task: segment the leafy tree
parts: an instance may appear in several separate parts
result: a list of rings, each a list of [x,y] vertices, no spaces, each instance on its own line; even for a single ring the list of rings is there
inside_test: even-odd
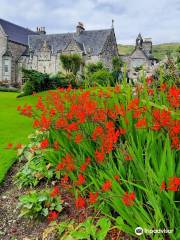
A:
[[[83,63],[82,60],[81,56],[77,54],[62,54],[60,57],[61,62],[63,67],[67,73],[73,73],[75,76],[77,73],[80,69],[81,64]]]
[[[86,71],[88,75],[90,75],[100,70],[104,69],[103,63],[99,61],[100,62],[94,63],[90,63],[86,65]]]
[[[121,58],[122,57],[115,57],[112,59],[113,71],[120,72],[122,67],[123,67],[123,62]]]
[[[93,73],[91,76],[91,83],[95,84],[96,83],[103,86],[112,85],[113,85],[113,77],[111,73],[112,72],[107,71],[109,70],[103,69],[102,69],[98,70],[99,71]]]

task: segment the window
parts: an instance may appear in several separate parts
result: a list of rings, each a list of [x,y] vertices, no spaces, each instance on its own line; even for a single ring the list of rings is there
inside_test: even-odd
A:
[[[8,65],[4,65],[4,72],[7,73],[9,72]]]

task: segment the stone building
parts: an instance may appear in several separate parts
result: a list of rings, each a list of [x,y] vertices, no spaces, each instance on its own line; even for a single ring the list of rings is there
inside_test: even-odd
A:
[[[17,83],[18,75],[18,61],[19,59],[28,47],[28,37],[32,34],[36,34],[36,33],[28,29],[21,27],[9,22],[2,19],[0,19],[0,82],[5,84],[12,85]]]
[[[157,59],[154,58],[152,54],[152,42],[151,38],[142,38],[141,34],[139,34],[136,40],[136,44],[134,49],[130,55],[127,55],[121,56],[122,60],[126,63],[127,63],[127,69],[129,73],[129,77],[133,79],[139,78],[138,77],[138,73],[139,73],[137,69],[143,67],[143,69],[147,72],[145,73],[150,73],[153,68],[156,64],[157,63]]]
[[[27,29],[1,19],[0,20],[0,80],[9,83],[7,84],[17,83],[22,84],[22,75],[21,71],[22,67],[52,74],[62,70],[62,66],[60,60],[60,54],[69,54],[76,53],[82,56],[85,63],[102,61],[106,67],[111,68],[112,66],[112,59],[114,56],[118,56],[118,49],[113,25],[111,28],[102,30],[85,30],[85,29],[82,23],[77,23],[76,32],[60,34],[46,34],[45,27],[37,28],[36,32]]]

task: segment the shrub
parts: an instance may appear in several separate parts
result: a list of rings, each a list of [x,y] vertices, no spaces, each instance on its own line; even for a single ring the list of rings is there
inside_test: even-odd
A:
[[[81,64],[83,63],[82,60],[81,56],[77,54],[62,54],[60,57],[60,59],[62,63],[63,68],[64,68],[67,73],[73,73],[75,76],[77,73],[80,69]]]
[[[107,70],[103,69],[101,70],[97,70],[99,71],[95,72],[91,75],[91,79],[89,80],[93,83],[91,84],[94,85],[97,83],[99,85],[103,86],[112,85],[113,83],[113,78],[112,74]]]
[[[103,63],[102,62],[98,62],[96,63],[90,63],[85,66],[87,74],[90,75],[100,70],[104,69]]]

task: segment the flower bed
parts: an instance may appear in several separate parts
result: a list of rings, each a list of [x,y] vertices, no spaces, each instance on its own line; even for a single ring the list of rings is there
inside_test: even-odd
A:
[[[172,240],[180,238],[179,231],[180,222],[179,207],[179,193],[180,179],[178,175],[180,170],[180,155],[179,151],[180,147],[180,122],[179,117],[180,89],[161,83],[158,89],[152,85],[152,79],[148,79],[144,84],[133,87],[124,83],[113,88],[93,88],[85,90],[59,89],[55,91],[50,91],[46,98],[39,97],[36,107],[36,113],[30,106],[18,107],[20,113],[34,118],[34,128],[39,129],[32,138],[32,143],[18,153],[28,159],[27,163],[17,176],[17,181],[21,186],[34,185],[45,179],[56,184],[49,194],[51,198],[57,198],[61,193],[62,187],[73,194],[76,209],[94,208],[95,212],[99,212],[110,219],[113,227],[119,229],[132,236],[136,236],[135,229],[139,227],[149,230],[142,235],[142,239],[164,239],[168,234],[168,230],[154,235],[151,230],[161,229],[172,230],[169,234]],[[47,209],[46,213],[54,220],[58,219],[59,211]]]

